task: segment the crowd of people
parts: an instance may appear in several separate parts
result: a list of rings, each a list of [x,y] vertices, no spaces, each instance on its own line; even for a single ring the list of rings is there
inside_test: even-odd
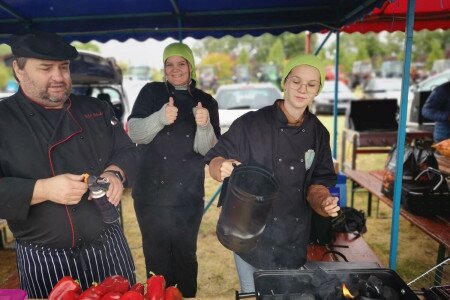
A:
[[[257,242],[256,247],[247,252],[235,252],[235,259],[242,292],[253,292],[252,272],[259,269],[280,269],[299,268],[305,263],[312,213],[332,217],[338,214],[337,198],[330,195],[328,188],[335,185],[336,178],[331,155],[329,133],[317,117],[308,111],[308,106],[321,91],[325,76],[325,66],[316,56],[306,55],[294,57],[287,63],[282,78],[284,99],[273,99],[274,104],[238,118],[224,135],[220,134],[218,104],[213,97],[196,87],[195,62],[190,48],[183,43],[173,43],[166,47],[163,55],[164,81],[147,83],[140,92],[129,117],[129,135],[124,131],[109,104],[94,98],[71,94],[70,61],[78,55],[77,50],[56,34],[41,32],[29,32],[11,37],[10,45],[14,58],[12,68],[19,87],[18,92],[0,103],[0,218],[6,219],[16,241],[17,264],[21,288],[27,291],[29,298],[46,298],[56,282],[63,276],[71,276],[79,281],[83,289],[111,275],[124,275],[132,285],[136,281],[134,261],[119,222],[105,222],[84,174],[103,178],[109,185],[106,195],[110,205],[118,206],[125,187],[131,187],[135,211],[141,231],[146,270],[165,276],[168,285],[177,285],[185,298],[195,297],[197,290],[197,237],[204,209],[204,166],[208,163],[211,176],[220,182],[231,175],[236,165],[258,166],[269,171],[279,183],[280,190],[267,219],[266,229]]]

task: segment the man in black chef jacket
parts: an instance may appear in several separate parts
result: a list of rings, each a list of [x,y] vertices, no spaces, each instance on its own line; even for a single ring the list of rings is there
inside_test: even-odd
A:
[[[41,32],[29,32],[24,34],[12,36],[9,43],[14,57],[12,68],[21,88],[16,94],[0,102],[0,218],[7,219],[10,228],[16,239],[17,264],[21,288],[27,291],[29,298],[46,298],[57,281],[64,276],[71,276],[79,281],[83,289],[111,275],[118,274],[125,276],[131,283],[135,283],[135,269],[130,250],[121,228],[117,222],[109,224],[103,222],[99,210],[93,200],[88,199],[88,186],[83,180],[83,173],[100,176],[108,179],[110,185],[106,195],[110,203],[118,205],[124,189],[124,185],[133,183],[137,159],[137,150],[126,134],[107,103],[88,97],[71,94],[70,60],[77,57],[78,51],[56,34]]]

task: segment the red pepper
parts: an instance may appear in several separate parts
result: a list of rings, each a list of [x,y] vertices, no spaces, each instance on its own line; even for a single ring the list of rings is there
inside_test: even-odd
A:
[[[141,283],[137,283],[131,287],[130,290],[131,291],[135,291],[143,295],[145,294],[145,286]]]
[[[123,293],[115,292],[109,292],[107,293],[103,296],[102,296],[100,300],[119,300],[121,298],[122,294]]]
[[[182,294],[179,289],[175,286],[169,286],[165,291],[165,293],[164,300],[181,300],[183,299]]]
[[[102,289],[104,289],[108,292],[118,292],[122,294],[128,291],[129,289],[129,282],[127,279],[120,275],[115,275],[108,277],[102,281],[99,285]]]
[[[147,300],[164,300],[165,286],[166,284],[164,276],[160,275],[155,275],[151,273],[153,275],[148,279],[147,280],[147,291],[145,296]]]
[[[144,300],[144,298],[143,294],[139,293],[140,292],[130,290],[121,296],[120,300]]]
[[[73,291],[67,291],[63,293],[59,299],[62,300],[77,300],[79,298],[80,294]]]
[[[99,300],[106,292],[101,288],[97,285],[93,285],[81,293],[80,298],[79,296],[78,300]]]
[[[74,291],[75,293],[79,293],[81,292],[81,288],[78,282],[73,279],[69,276],[63,276],[57,283],[53,288],[49,295],[48,299],[51,300],[59,300],[64,292],[69,291]]]

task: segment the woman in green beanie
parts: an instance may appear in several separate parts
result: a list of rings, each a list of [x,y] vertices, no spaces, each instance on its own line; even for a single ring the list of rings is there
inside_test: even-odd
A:
[[[145,85],[138,96],[129,119],[129,134],[132,140],[137,143],[141,153],[141,161],[137,178],[132,193],[137,218],[141,231],[147,274],[151,271],[164,276],[168,285],[177,285],[184,297],[195,297],[197,288],[197,273],[198,267],[196,255],[197,236],[203,213],[204,203],[204,167],[203,156],[216,142],[220,135],[220,131],[217,102],[208,94],[196,88],[196,77],[194,57],[190,48],[182,43],[172,43],[165,48],[163,56],[165,82],[152,82]]]
[[[336,178],[331,155],[329,132],[314,114],[309,112],[308,106],[320,92],[324,83],[325,67],[317,57],[309,55],[302,55],[294,58],[287,63],[282,79],[282,86],[284,90],[284,99],[279,99],[271,106],[265,107],[257,111],[248,113],[237,119],[214,147],[205,155],[205,160],[209,165],[210,174],[214,179],[221,181],[230,176],[235,164],[243,164],[263,167],[273,173],[279,184],[279,195],[273,202],[265,227],[254,248],[246,252],[235,253],[235,260],[241,286],[241,292],[254,292],[253,272],[259,269],[269,270],[282,269],[297,269],[303,266],[306,261],[307,244],[310,240],[312,211],[324,217],[336,216],[338,211],[337,198],[330,195],[328,187],[335,186]]]

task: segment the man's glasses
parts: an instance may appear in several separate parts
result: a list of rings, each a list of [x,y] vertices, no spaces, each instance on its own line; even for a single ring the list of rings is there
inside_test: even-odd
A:
[[[320,88],[320,83],[316,81],[311,81],[304,83],[299,77],[293,76],[292,77],[288,77],[287,80],[288,80],[290,89],[295,90],[300,90],[304,86],[308,94],[314,94],[318,92]]]

